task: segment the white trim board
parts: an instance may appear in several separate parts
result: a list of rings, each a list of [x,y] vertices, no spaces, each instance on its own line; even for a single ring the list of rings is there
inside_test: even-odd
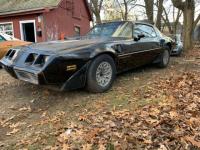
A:
[[[22,24],[29,23],[33,23],[34,25],[34,32],[35,38],[35,42],[37,42],[36,28],[36,25],[35,20],[24,20],[19,22],[20,26],[20,32],[21,40],[25,41],[24,40],[24,36],[23,31]]]

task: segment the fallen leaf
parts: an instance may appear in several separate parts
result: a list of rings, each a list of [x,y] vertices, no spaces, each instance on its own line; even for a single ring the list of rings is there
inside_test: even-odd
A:
[[[183,138],[185,139],[185,140],[189,142],[193,145],[199,148],[200,148],[200,142],[194,140],[194,137],[191,137],[187,136]]]
[[[7,133],[7,134],[5,135],[10,136],[20,131],[19,129],[14,128],[12,131]]]

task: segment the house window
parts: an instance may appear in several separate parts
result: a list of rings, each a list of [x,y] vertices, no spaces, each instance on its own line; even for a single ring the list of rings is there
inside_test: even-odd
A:
[[[3,33],[13,36],[14,36],[13,25],[13,23],[0,23],[0,32]]]
[[[76,26],[75,25],[74,31],[75,29],[75,36],[80,36],[80,27]]]

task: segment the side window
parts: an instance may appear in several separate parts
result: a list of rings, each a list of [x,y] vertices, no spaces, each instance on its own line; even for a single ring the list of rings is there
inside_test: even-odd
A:
[[[135,24],[134,33],[135,37],[136,36],[140,34],[144,34],[146,38],[153,38],[157,36],[157,35],[153,27],[146,25],[141,24],[137,24],[136,26]]]
[[[136,36],[137,36],[143,33],[140,27],[140,25],[135,25],[134,27],[134,31],[133,35]]]
[[[0,42],[6,41],[5,40],[0,34]]]
[[[118,27],[117,31],[113,34],[113,37],[119,37],[132,38],[133,36],[133,24],[131,23],[124,23],[122,26]]]
[[[132,38],[133,33],[132,35],[133,30],[132,32],[133,28],[133,27],[131,23],[127,24],[127,25],[124,30],[121,34],[121,38],[122,37]]]

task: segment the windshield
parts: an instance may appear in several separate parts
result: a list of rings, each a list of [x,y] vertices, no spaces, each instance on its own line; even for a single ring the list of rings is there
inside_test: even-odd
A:
[[[113,23],[108,23],[97,25],[93,28],[91,30],[88,34],[88,36],[97,37],[121,37],[132,38],[133,34],[132,35],[133,30],[133,26],[132,23],[128,22],[117,22]]]

